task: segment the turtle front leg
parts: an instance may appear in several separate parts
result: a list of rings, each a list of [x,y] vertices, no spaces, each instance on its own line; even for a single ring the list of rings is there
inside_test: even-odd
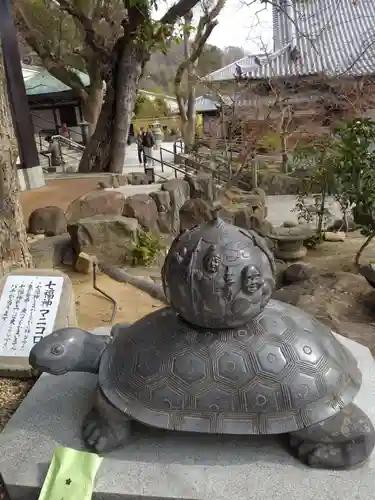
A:
[[[129,441],[130,433],[130,425],[131,419],[124,413],[112,405],[99,388],[97,388],[94,404],[92,408],[86,416],[83,423],[83,438],[87,448],[99,454],[109,452],[116,448],[124,445]]]
[[[375,444],[375,431],[372,423],[365,413],[354,404],[349,404],[339,412],[326,420],[301,430],[289,434],[289,444],[293,453],[305,464],[313,467],[329,469],[348,469],[363,463],[370,456]]]

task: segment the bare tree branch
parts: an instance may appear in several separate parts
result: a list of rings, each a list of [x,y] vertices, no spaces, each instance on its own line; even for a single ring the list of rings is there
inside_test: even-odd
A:
[[[218,25],[217,17],[225,5],[226,0],[217,0],[212,8],[205,7],[203,14],[200,18],[192,41],[190,43],[188,28],[192,21],[192,11],[185,15],[184,47],[185,53],[185,59],[178,67],[174,80],[174,87],[183,129],[187,127],[190,121],[195,120],[195,90],[197,79],[195,71],[197,63],[207,41],[214,29]],[[187,73],[188,82],[187,95],[187,99],[184,98],[181,86],[183,78]],[[190,128],[195,128],[195,121],[194,124],[190,123]],[[194,130],[190,130],[189,133],[191,136]]]
[[[62,10],[69,14],[80,23],[84,30],[85,36],[85,41],[100,58],[101,56],[105,62],[110,54],[110,48],[106,46],[104,38],[96,32],[94,25],[93,20],[88,17],[77,5],[73,5],[69,0],[56,0],[60,6]]]
[[[172,6],[164,15],[158,22],[164,25],[171,25],[175,24],[178,19],[183,17],[191,10],[195,7],[199,0],[180,0]]]
[[[15,21],[17,26],[20,30],[24,39],[28,44],[38,55],[41,59],[44,66],[50,74],[68,86],[79,91],[84,91],[85,87],[77,73],[58,57],[55,56],[52,51],[50,46],[46,46],[45,43],[41,43],[39,39],[35,34],[34,30],[22,6],[17,3],[15,7]]]

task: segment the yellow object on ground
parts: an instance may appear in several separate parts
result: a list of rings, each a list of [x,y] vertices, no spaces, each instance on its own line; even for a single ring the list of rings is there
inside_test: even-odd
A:
[[[91,500],[94,484],[94,480],[102,460],[102,458],[95,454],[62,447],[58,447],[55,451],[45,480],[38,500]]]

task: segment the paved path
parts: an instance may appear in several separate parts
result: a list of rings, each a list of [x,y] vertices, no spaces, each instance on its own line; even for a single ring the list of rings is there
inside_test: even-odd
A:
[[[173,146],[173,142],[162,142],[161,147],[169,151],[169,152],[160,149],[152,150],[154,159],[155,157],[154,168],[155,174],[159,174],[166,178],[175,178],[175,173],[174,169],[166,166],[164,166],[164,171],[162,170],[160,161],[156,160],[162,160],[172,164],[174,163]],[[138,159],[137,144],[133,144],[127,147],[126,153],[126,157],[124,163],[123,173],[136,172],[143,172],[144,170],[143,165],[140,165]]]
[[[279,225],[287,220],[297,221],[297,213],[292,210],[295,208],[297,197],[293,195],[276,195],[267,197],[268,203],[268,220],[274,225]],[[334,218],[342,218],[339,208],[336,202],[335,203],[332,197],[328,199],[327,207],[332,214],[333,214]]]

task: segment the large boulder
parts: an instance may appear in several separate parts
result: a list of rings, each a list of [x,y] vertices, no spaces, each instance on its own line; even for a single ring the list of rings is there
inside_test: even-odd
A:
[[[35,268],[51,268],[58,267],[65,262],[65,259],[73,254],[75,261],[75,256],[70,236],[67,232],[63,234],[54,236],[33,241],[29,243],[29,249],[32,256]]]
[[[129,218],[118,215],[97,215],[95,216],[82,219],[68,226],[68,230],[71,236],[73,246],[78,256],[82,252],[91,255],[96,256],[99,261],[104,261],[108,263],[121,265],[130,260],[132,251],[138,239],[138,221],[133,218]]]
[[[172,216],[170,194],[168,191],[159,191],[157,192],[150,193],[150,197],[155,201],[158,213],[158,224],[159,230],[163,233],[170,233],[172,230]]]
[[[81,196],[72,202],[67,209],[65,215],[69,224],[75,223],[78,220],[99,215],[122,215],[125,199],[121,192],[116,191],[98,190],[89,192]]]
[[[48,206],[41,208],[37,208],[30,214],[28,222],[28,233],[35,234],[44,234],[47,236],[54,236],[68,232],[67,231],[67,223],[64,211],[60,207],[54,206]]]
[[[267,205],[267,196],[265,191],[261,188],[254,188],[251,193],[259,198],[260,201],[263,206],[266,207]]]
[[[240,209],[234,214],[234,224],[239,227],[250,230],[251,229],[257,231],[264,236],[268,236],[272,231],[272,225],[265,217],[265,211],[266,207],[247,206]]]
[[[172,222],[171,227],[172,233],[178,234],[180,227],[180,217],[179,212],[185,201],[190,198],[190,187],[187,181],[180,179],[174,179],[166,182],[162,184],[162,190],[169,192],[170,196],[171,204],[171,218]]]
[[[301,186],[302,182],[300,178],[292,175],[275,172],[272,170],[260,170],[258,173],[258,186],[265,191],[267,195],[278,195],[299,194],[301,190]],[[250,189],[253,187],[252,182],[252,174],[250,169],[244,169],[240,177],[241,182],[241,186],[245,184]]]
[[[151,183],[152,183],[152,178],[150,175],[143,172],[131,172],[127,174],[127,176],[128,184],[133,185],[147,185]]]
[[[156,192],[152,192],[149,196],[154,200],[157,208],[157,211],[161,213],[170,211],[171,205],[170,193],[167,191],[157,191]]]
[[[141,227],[148,232],[158,233],[158,213],[156,204],[153,198],[146,194],[137,194],[126,198],[123,210],[123,216],[137,219]]]
[[[347,216],[347,220],[341,219],[335,219],[332,224],[327,227],[327,231],[344,231],[347,224],[347,228],[348,232],[351,232],[357,230],[357,225],[354,220],[352,216]]]
[[[221,219],[230,224],[234,224],[234,220],[235,212],[224,207],[218,210],[218,215]]]
[[[102,180],[98,182],[99,187],[103,189],[112,188],[117,188],[128,184],[128,180],[126,175],[124,174],[110,174],[106,176],[102,178]]]
[[[194,226],[205,222],[209,222],[213,219],[213,215],[212,210],[208,203],[201,199],[188,199],[181,208],[179,212],[180,218],[180,229],[181,231],[190,229]]]
[[[290,265],[284,270],[282,279],[284,285],[288,285],[299,282],[309,280],[312,276],[314,271],[311,266],[302,262],[298,262],[300,263],[295,263]]]
[[[195,176],[186,175],[185,180],[189,183],[190,189],[190,197],[193,198],[202,199],[205,201],[212,202],[216,197],[216,186],[212,175],[207,173],[199,173]]]

